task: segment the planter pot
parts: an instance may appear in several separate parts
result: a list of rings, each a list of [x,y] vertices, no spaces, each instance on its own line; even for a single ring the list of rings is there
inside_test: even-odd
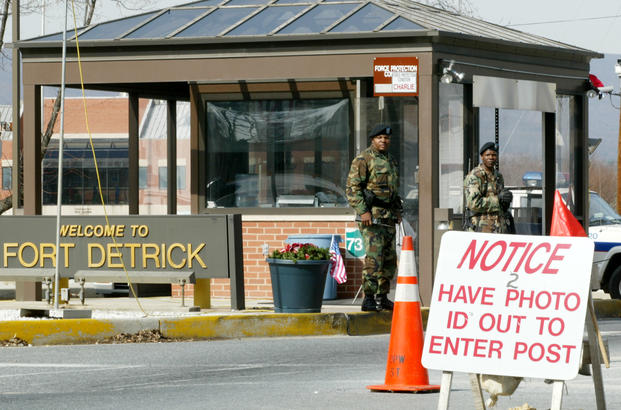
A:
[[[337,243],[342,242],[341,236],[336,234],[294,234],[296,235],[290,235],[284,242],[288,244],[297,243],[311,243],[319,247],[326,248],[330,248],[331,243],[333,236]],[[323,300],[332,300],[337,298],[337,281],[327,272],[323,296]]]
[[[275,313],[316,313],[321,311],[326,275],[331,260],[312,260],[296,261],[267,258],[268,265],[269,263]]]

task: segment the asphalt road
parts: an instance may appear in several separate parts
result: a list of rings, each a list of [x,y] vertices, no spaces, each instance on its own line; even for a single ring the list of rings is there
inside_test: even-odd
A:
[[[227,340],[176,343],[0,348],[0,409],[102,409],[107,408],[156,409],[435,409],[439,394],[381,393],[367,391],[366,385],[384,383],[389,335],[359,337],[319,337]],[[602,322],[602,332],[608,338],[612,362],[611,369],[603,369],[608,409],[621,408],[621,321]],[[525,379],[513,397],[502,397],[497,408],[504,409],[528,403],[538,409],[549,409],[552,388],[541,379]],[[563,409],[595,409],[592,378],[580,375],[567,383]],[[467,373],[454,375],[450,401],[452,410],[474,408]],[[429,371],[431,383],[440,384],[441,372]]]

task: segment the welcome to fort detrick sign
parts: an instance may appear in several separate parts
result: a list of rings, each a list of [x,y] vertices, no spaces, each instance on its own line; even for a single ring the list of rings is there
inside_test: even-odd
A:
[[[61,276],[70,277],[78,270],[88,269],[119,270],[125,269],[133,271],[173,270],[194,271],[196,278],[229,278],[229,267],[230,247],[229,228],[226,215],[203,215],[175,216],[110,216],[108,225],[103,217],[66,216],[61,219],[59,249],[56,249],[56,216],[10,216],[0,218],[0,269],[22,268],[55,268],[59,262]]]

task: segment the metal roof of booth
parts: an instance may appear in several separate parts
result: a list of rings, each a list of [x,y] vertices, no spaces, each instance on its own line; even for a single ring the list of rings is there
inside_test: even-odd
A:
[[[117,45],[128,45],[147,40],[154,41],[184,42],[211,39],[229,39],[243,37],[279,38],[291,36],[300,39],[306,36],[329,36],[352,34],[398,32],[416,32],[425,33],[430,31],[454,33],[477,37],[490,38],[533,45],[555,47],[583,52],[587,50],[470,17],[439,9],[409,0],[373,0],[369,1],[351,0],[205,0],[180,5],[142,14],[100,23],[78,29],[79,42],[96,43],[113,42]],[[62,40],[62,32],[21,41],[20,46],[52,44]],[[66,37],[70,40],[75,40],[75,34],[72,29]]]

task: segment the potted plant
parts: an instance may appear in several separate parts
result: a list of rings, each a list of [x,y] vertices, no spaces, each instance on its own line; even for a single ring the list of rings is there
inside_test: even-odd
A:
[[[327,270],[330,264],[330,254],[328,248],[321,248],[309,243],[294,243],[285,245],[283,249],[273,251],[267,261],[269,265],[274,303],[274,311],[280,313],[307,313],[320,312],[323,298]]]

